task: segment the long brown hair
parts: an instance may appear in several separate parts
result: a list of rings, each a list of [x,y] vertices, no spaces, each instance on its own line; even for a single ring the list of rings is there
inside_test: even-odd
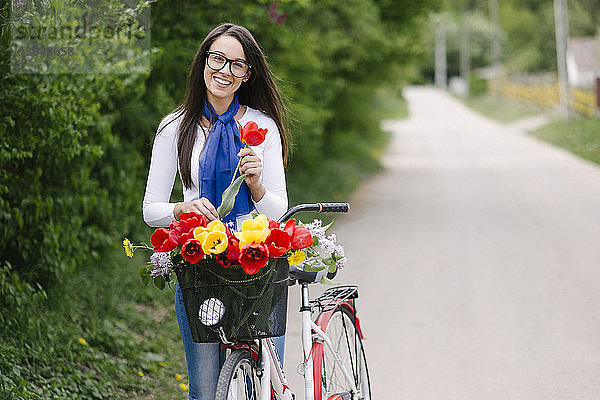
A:
[[[188,188],[192,186],[191,171],[191,163],[192,151],[196,138],[198,126],[201,120],[206,97],[206,84],[203,76],[206,60],[206,53],[215,40],[221,36],[228,35],[238,40],[241,44],[248,63],[252,66],[251,73],[247,82],[243,82],[236,92],[240,104],[245,105],[263,112],[275,121],[280,133],[282,142],[282,155],[285,163],[287,159],[288,149],[286,111],[281,95],[274,81],[274,77],[269,68],[262,50],[250,32],[242,26],[227,23],[214,28],[206,37],[201,44],[195,56],[189,75],[187,90],[184,102],[174,111],[178,117],[183,113],[183,118],[179,126],[177,147],[178,151],[178,162],[184,187]]]

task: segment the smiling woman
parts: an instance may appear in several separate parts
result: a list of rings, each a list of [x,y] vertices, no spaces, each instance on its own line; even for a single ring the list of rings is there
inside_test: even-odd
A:
[[[207,231],[201,242],[191,238],[184,243],[178,243],[186,257],[194,259],[205,253],[216,252],[218,247],[223,246],[224,223],[238,227],[254,213],[262,214],[276,221],[287,209],[287,194],[284,170],[287,148],[284,105],[260,47],[247,29],[231,24],[223,24],[212,30],[200,45],[190,71],[187,92],[183,104],[161,121],[154,143],[143,206],[144,220],[148,225],[158,227],[174,227],[191,212],[201,214],[210,222],[207,226],[218,225],[223,229]],[[219,343],[194,343],[184,307],[181,289],[177,284],[175,306],[187,361],[189,381],[189,399],[214,399],[220,364]],[[242,182],[231,209],[220,221],[217,206],[230,196],[222,195],[238,173],[238,165]],[[170,203],[170,197],[177,170],[183,184],[184,202]],[[172,246],[172,238],[159,229],[161,245]],[[254,258],[269,257],[268,252],[252,247]],[[283,358],[283,337],[277,339],[279,355]]]
[[[240,42],[232,36],[221,36],[213,42],[210,48],[204,70],[204,80],[206,83],[208,99],[219,115],[224,113],[233,99],[234,93],[238,90],[242,83],[248,81],[250,74],[249,68],[244,68],[247,64],[245,60],[244,51]],[[233,71],[241,72],[245,69],[244,73],[240,76]],[[239,113],[243,114],[244,110],[240,107]],[[204,124],[207,125],[208,121],[204,117]],[[229,63],[229,70],[224,67]]]

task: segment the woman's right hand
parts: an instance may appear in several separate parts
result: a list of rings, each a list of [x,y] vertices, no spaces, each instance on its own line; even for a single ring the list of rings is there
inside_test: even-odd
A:
[[[216,208],[213,206],[209,200],[203,197],[203,198],[198,199],[186,202],[176,203],[173,213],[176,219],[179,219],[179,216],[183,213],[191,212],[195,212],[204,215],[208,221],[211,221],[219,218]]]

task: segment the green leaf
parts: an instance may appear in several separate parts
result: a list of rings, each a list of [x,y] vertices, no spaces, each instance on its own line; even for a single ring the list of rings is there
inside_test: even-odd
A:
[[[334,262],[333,263],[329,265],[328,270],[329,273],[332,273],[336,272],[337,268],[337,264]]]
[[[162,277],[158,276],[156,277],[154,277],[154,284],[158,289],[163,290],[165,287],[165,281]]]
[[[235,198],[239,191],[240,187],[246,176],[246,173],[240,176],[223,192],[221,204],[217,209],[219,216],[221,219],[227,216],[231,211],[233,207],[235,202]]]
[[[329,279],[325,276],[323,276],[320,282],[321,284],[330,285],[339,285],[339,283],[340,282]]]

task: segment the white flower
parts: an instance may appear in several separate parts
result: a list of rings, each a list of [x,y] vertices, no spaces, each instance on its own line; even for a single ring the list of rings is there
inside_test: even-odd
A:
[[[334,241],[330,240],[330,238],[323,238],[325,239],[319,241],[318,245],[324,250],[327,255],[329,255],[333,253],[335,248],[335,244]]]
[[[160,276],[165,277],[169,272],[173,265],[171,259],[170,252],[155,252],[151,255],[150,260],[154,264],[154,268],[151,272],[152,277]]]

